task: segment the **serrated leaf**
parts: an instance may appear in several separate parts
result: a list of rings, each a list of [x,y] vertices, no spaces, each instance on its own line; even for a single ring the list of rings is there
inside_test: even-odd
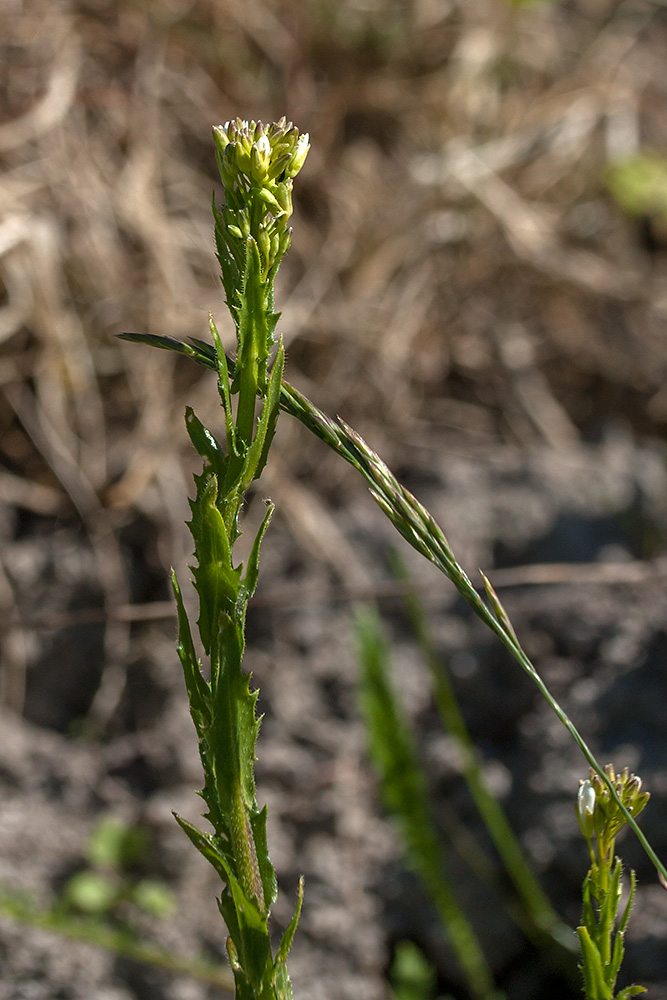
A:
[[[615,996],[615,1000],[629,1000],[629,998],[647,992],[645,987],[638,985],[632,985],[625,988]]]
[[[284,961],[276,961],[273,973],[273,986],[275,993],[276,1000],[293,1000],[293,991],[286,964]]]
[[[261,913],[255,901],[247,896],[237,879],[230,875],[229,888],[232,896],[239,927],[239,943],[235,942],[238,951],[239,961],[246,977],[259,994],[259,987],[266,976],[267,970],[272,968],[271,950],[265,915]]]
[[[237,457],[238,453],[236,441],[236,436],[231,403],[229,374],[226,357],[219,334],[212,315],[209,313],[209,326],[214,342],[214,352],[216,360],[218,373],[218,389],[225,416],[226,436],[229,453]],[[221,476],[220,483],[225,479]]]
[[[608,967],[605,978],[613,992],[625,952],[623,934],[618,931],[615,936],[611,961]]]
[[[237,262],[231,253],[224,237],[226,225],[222,215],[218,209],[214,197],[212,203],[212,207],[215,223],[214,229],[217,255],[221,270],[221,277],[226,297],[227,304],[235,320],[238,308],[237,297],[237,290],[240,286],[240,271]]]
[[[270,522],[275,506],[271,501],[266,501],[267,510],[255,538],[248,561],[244,581],[244,585],[246,592],[248,598],[252,597],[255,592],[258,576],[258,571],[259,551],[261,542]]]
[[[186,687],[193,717],[198,733],[201,737],[205,728],[210,724],[210,689],[202,675],[199,661],[196,655],[190,627],[182,596],[175,572],[172,570],[172,586],[177,606],[178,622],[178,635],[177,650],[183,669]]]
[[[250,822],[254,840],[260,877],[267,915],[277,896],[277,882],[274,868],[269,856],[266,831],[267,817],[267,809],[265,805],[260,812],[250,813]]]
[[[266,463],[270,446],[274,436],[280,409],[280,397],[285,357],[284,347],[281,340],[273,365],[267,393],[263,406],[255,437],[246,459],[241,487],[242,491],[246,490],[254,480],[259,477]]]
[[[282,936],[276,955],[276,963],[281,962],[286,962],[297,928],[303,903],[304,887],[304,880],[302,875],[299,880],[297,906],[296,904],[295,912],[288,926]]]
[[[242,626],[222,613],[211,650],[213,717],[209,735],[210,757],[214,763],[217,791],[223,814],[232,817],[237,789],[241,788],[246,808],[251,812],[256,809],[254,782],[255,747],[260,724],[254,715],[258,692],[249,690],[250,677],[241,670],[243,643]]]
[[[204,649],[210,656],[213,633],[222,613],[233,614],[239,592],[241,569],[232,567],[230,545],[224,519],[216,504],[218,487],[217,478],[211,474],[208,479],[199,477],[197,498],[191,502],[192,516],[190,527],[195,543],[195,553],[199,564],[193,570],[195,585],[200,601],[199,630]]]
[[[592,940],[586,927],[580,926],[577,930],[582,956],[582,964],[581,968],[584,979],[587,1000],[611,1000],[611,991],[605,982],[604,971],[599,953]]]
[[[630,893],[617,931],[622,935],[626,930],[634,902],[637,884],[635,871],[631,869],[630,876]]]
[[[246,254],[241,305],[238,315],[238,330],[239,342],[236,377],[247,366],[255,365],[259,390],[262,395],[266,392],[266,369],[272,338],[267,332],[269,319],[274,314],[267,298],[266,282],[262,281],[260,252],[256,242],[251,236],[246,241]],[[235,380],[232,388],[237,389],[239,383]]]

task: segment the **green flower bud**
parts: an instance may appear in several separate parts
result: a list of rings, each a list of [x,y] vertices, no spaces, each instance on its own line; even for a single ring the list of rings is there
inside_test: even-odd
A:
[[[223,163],[226,170],[229,175],[236,179],[237,168],[236,159],[236,149],[237,145],[235,141],[231,141],[225,148],[223,154]]]
[[[596,804],[594,816],[594,829],[599,841],[603,846],[604,852],[613,850],[613,841],[627,823],[626,817],[599,775],[591,769],[590,783],[596,797]],[[645,807],[650,797],[649,792],[641,792],[642,784],[641,779],[630,772],[627,767],[617,775],[613,765],[609,764],[604,767],[604,772],[612,783],[616,793],[629,813],[636,818]]]
[[[279,248],[278,255],[281,259],[286,252],[291,242],[292,229],[286,228],[279,234]]]
[[[274,180],[283,174],[290,164],[292,159],[291,153],[287,152],[276,156],[274,152],[269,170],[267,176],[268,181]]]
[[[309,133],[305,133],[299,137],[295,145],[295,149],[290,166],[286,172],[286,176],[292,178],[298,174],[304,163],[308,152],[310,148],[309,137]]]
[[[291,193],[291,182],[290,180],[280,183],[275,186],[275,197],[280,208],[285,215],[290,216],[292,215],[293,209]]]
[[[269,206],[271,209],[279,214],[284,214],[284,211],[280,204],[272,192],[266,187],[262,187],[259,192],[259,196],[265,204]]]
[[[271,260],[271,241],[265,227],[261,227],[258,236],[258,242],[261,254],[267,264],[269,264]]]
[[[224,126],[213,126],[213,135],[215,144],[220,153],[223,154],[230,141]]]
[[[251,144],[243,140],[234,143],[235,153],[235,162],[238,171],[246,175],[247,177],[251,175],[252,164],[251,157]]]

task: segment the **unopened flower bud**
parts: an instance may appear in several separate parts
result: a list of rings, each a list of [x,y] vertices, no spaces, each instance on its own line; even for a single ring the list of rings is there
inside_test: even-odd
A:
[[[309,133],[305,133],[297,139],[294,153],[292,157],[290,165],[286,171],[286,175],[291,178],[295,177],[301,169],[304,163],[310,147],[309,138]]]
[[[281,155],[277,155],[274,153],[267,177],[268,180],[274,180],[282,175],[291,163],[292,158],[290,153],[282,153]]]
[[[265,227],[263,225],[260,229],[258,236],[258,242],[261,253],[264,259],[265,263],[269,263],[271,259],[271,241]]]
[[[236,178],[237,169],[236,158],[236,142],[230,142],[223,151],[223,163],[227,172],[231,177]]]
[[[229,144],[230,140],[227,134],[225,126],[213,126],[213,135],[215,144],[220,153],[223,154],[226,148]]]
[[[257,183],[262,183],[266,178],[271,156],[271,149],[268,139],[263,135],[252,145],[251,156],[251,173],[253,180]]]
[[[275,197],[283,213],[288,216],[291,216],[293,209],[291,193],[291,180],[277,184],[275,187]]]
[[[579,823],[582,833],[586,839],[590,841],[594,831],[594,815],[596,800],[596,795],[595,790],[590,780],[583,780],[580,785],[577,797],[577,814]]]
[[[283,210],[281,205],[272,192],[266,187],[262,187],[259,193],[260,197],[269,208],[279,214],[283,214]]]

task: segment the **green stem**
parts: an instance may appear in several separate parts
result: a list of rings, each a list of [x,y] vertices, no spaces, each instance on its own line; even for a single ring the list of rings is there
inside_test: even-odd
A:
[[[497,620],[485,604],[452,554],[441,528],[424,507],[404,489],[379,458],[352,429],[337,423],[291,385],[283,381],[280,396],[280,406],[349,463],[367,480],[377,502],[409,544],[438,567],[452,582],[477,615],[500,639],[525,672],[529,675],[579,748],[589,764],[601,778],[664,884],[667,885],[667,869],[657,856],[637,823],[619,797],[610,780],[567,715],[549,691],[513,634]],[[216,369],[215,353],[211,346],[196,340],[194,346],[170,338],[139,334],[120,334],[121,339],[144,343],[185,354],[204,366]],[[234,370],[234,361],[228,358],[230,372]]]
[[[498,799],[491,793],[485,781],[480,761],[457,702],[448,672],[438,655],[423,612],[414,592],[406,592],[405,601],[415,634],[432,677],[437,708],[446,728],[455,739],[461,752],[463,773],[474,801],[490,836],[531,918],[541,935],[545,932],[560,945],[571,951],[576,947],[572,929],[563,923],[552,907],[538,880],[528,865]],[[406,573],[398,571],[400,578],[406,580]]]

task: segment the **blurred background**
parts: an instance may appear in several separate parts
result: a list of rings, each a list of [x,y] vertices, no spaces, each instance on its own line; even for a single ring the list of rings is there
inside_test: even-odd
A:
[[[0,884],[6,889],[127,924],[165,949],[222,961],[225,943],[214,900],[215,882],[171,819],[172,808],[196,821],[199,766],[175,650],[167,569],[173,564],[185,582],[190,551],[187,498],[196,466],[182,422],[186,403],[213,429],[221,420],[213,377],[188,361],[113,339],[123,331],[206,338],[208,310],[233,347],[213,250],[211,197],[218,189],[210,126],[237,116],[271,121],[285,115],[311,136],[312,150],[295,186],[294,239],[276,289],[288,354],[287,377],[320,407],[354,425],[439,519],[467,572],[487,569],[539,669],[601,756],[640,773],[654,796],[643,822],[659,853],[667,848],[666,540],[667,536],[667,11],[663,0],[338,0],[3,0],[0,6],[0,696]],[[268,494],[278,505],[248,626],[248,664],[260,689],[259,801],[269,801],[270,843],[282,890],[275,912],[278,930],[291,916],[299,873],[306,874],[306,905],[290,968],[297,998],[382,998],[396,943],[414,940],[436,967],[440,992],[466,995],[428,901],[404,864],[401,845],[379,806],[356,701],[351,615],[355,601],[376,599],[392,636],[397,681],[417,728],[439,822],[449,838],[476,825],[455,754],[432,709],[428,678],[413,647],[386,556],[399,541],[355,473],[285,415],[250,521]],[[576,922],[587,856],[571,808],[584,762],[518,669],[462,608],[443,577],[405,553],[490,779],[561,916]],[[0,920],[1,994],[12,1000],[198,1000],[220,994],[198,980],[70,942],[4,917]],[[501,880],[490,888],[463,870],[454,851],[452,866],[499,981],[512,1000],[571,995],[507,916]],[[643,886],[629,945],[629,975],[653,985],[652,1000],[667,996],[667,898],[629,837],[624,845]],[[116,886],[148,881],[162,893],[162,905],[144,906],[124,893],[96,909],[72,888],[74,877],[111,865]],[[121,862],[94,850],[108,816],[140,833],[143,847]]]

